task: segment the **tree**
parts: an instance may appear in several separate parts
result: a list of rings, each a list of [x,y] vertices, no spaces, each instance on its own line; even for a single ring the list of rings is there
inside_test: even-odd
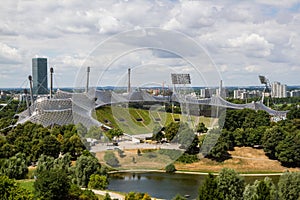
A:
[[[70,196],[66,199],[71,200],[98,200],[97,196],[95,195],[93,191],[86,189],[83,190],[75,184],[72,184],[69,190],[69,194],[67,195]]]
[[[82,136],[80,137],[85,137],[85,136],[87,133],[88,132],[86,127],[81,123],[79,123],[76,125],[76,128],[78,135]],[[93,127],[91,127],[90,130],[95,128]]]
[[[177,134],[180,127],[180,123],[176,122],[171,122],[165,129],[165,136],[169,142],[173,140],[173,139],[176,135]]]
[[[205,133],[209,130],[208,129],[203,122],[202,122],[198,123],[198,124],[196,128],[196,132],[199,133]]]
[[[275,149],[276,153],[276,156],[281,163],[286,166],[293,167],[299,167],[300,165],[300,131],[299,131],[295,133],[289,133],[284,140],[279,142],[278,147],[277,145]]]
[[[33,200],[33,194],[29,191],[20,187],[20,185],[14,180],[10,179],[6,176],[0,176],[0,194],[1,200],[21,200],[25,199],[28,200]]]
[[[159,125],[155,125],[152,132],[153,133],[152,138],[152,139],[160,142],[162,140],[164,136],[162,132],[163,128]]]
[[[79,197],[80,200],[98,200],[98,198],[93,191],[86,189],[85,190],[84,189]]]
[[[243,193],[245,186],[244,187],[245,182],[243,178],[237,173],[232,169],[224,168],[223,168],[220,173],[216,180],[217,180],[218,189],[223,198],[223,199],[228,200],[233,200],[231,199],[238,200],[243,200]]]
[[[262,139],[263,135],[266,130],[267,127],[265,126],[259,126],[256,128],[251,128],[245,129],[245,130],[247,137],[247,146],[253,147],[255,145],[262,145]]]
[[[170,164],[165,167],[165,171],[168,173],[173,173],[177,170],[176,169],[173,163]]]
[[[75,134],[73,134],[73,135],[69,137],[65,137],[64,143],[63,143],[62,147],[62,151],[65,153],[69,152],[73,158],[76,158],[80,156],[85,149],[86,149],[79,136]]]
[[[102,138],[101,137],[103,134],[103,132],[100,127],[94,126],[90,127],[90,128],[86,134],[87,135],[83,135],[83,137],[89,138],[93,138],[98,140]]]
[[[126,193],[125,200],[151,200],[151,197],[146,193],[142,193],[129,192],[127,195]]]
[[[282,128],[278,126],[275,126],[271,128],[266,130],[263,136],[262,142],[264,147],[264,152],[265,150],[266,155],[273,159],[277,158],[276,157],[276,148],[280,142],[281,141],[285,139],[286,135],[286,134],[282,129]]]
[[[299,188],[300,182],[300,172],[285,172],[280,178],[278,184],[278,190],[279,200],[298,200],[300,196],[300,186]]]
[[[75,168],[75,173],[77,185],[81,187],[87,187],[89,182],[89,179],[91,175],[96,173],[100,170],[101,166],[97,159],[94,157],[90,156],[86,156],[82,155],[77,160]]]
[[[299,104],[297,105],[295,105],[291,107],[289,112],[287,114],[287,118],[290,119],[300,119],[300,109]]]
[[[244,146],[246,146],[247,136],[244,130],[245,129],[239,128],[235,129],[233,132],[235,145],[239,147]]]
[[[218,185],[215,177],[211,174],[209,174],[205,179],[204,183],[200,186],[199,190],[199,194],[198,199],[201,200],[217,200],[222,199],[222,197],[218,190]]]
[[[191,143],[187,148],[185,152],[186,153],[192,155],[198,154],[200,150],[199,147],[199,143],[200,143],[199,139],[197,135],[192,136],[194,137],[194,138]]]
[[[276,199],[276,188],[272,181],[269,177],[264,178],[266,179],[260,181],[258,180],[255,181],[253,185],[248,184],[245,188],[243,195],[243,199],[246,200],[271,200]]]
[[[201,150],[202,148],[203,152],[207,152],[206,158],[207,157],[213,159],[219,162],[223,161],[229,158],[230,158],[230,154],[228,153],[229,147],[229,145],[225,139],[227,138],[223,137],[222,136],[220,130],[216,129],[211,129],[213,130],[210,130],[205,139],[205,144],[201,146]]]
[[[59,156],[60,150],[60,144],[58,140],[57,140],[55,136],[51,135],[47,136],[42,140],[40,147],[40,150],[41,154],[47,155],[56,158]]]
[[[112,200],[109,194],[107,192],[104,197],[104,200]]]
[[[14,156],[4,160],[3,164],[0,165],[0,170],[1,174],[7,175],[10,178],[20,179],[24,179],[26,176],[28,172],[28,168],[25,155],[26,154],[18,153]]]
[[[108,181],[107,177],[103,175],[93,174],[90,177],[89,183],[88,184],[88,188],[94,189],[98,189],[102,190],[106,189],[108,185]]]
[[[106,135],[109,139],[109,140],[113,140],[114,138],[118,138],[123,135],[123,131],[122,130],[117,128],[118,129],[111,129],[109,130],[105,133]]]
[[[52,199],[62,200],[67,199],[69,190],[70,188],[70,181],[65,171],[61,170],[56,170],[52,169],[50,170],[46,170],[39,173],[37,179],[34,183],[34,185],[35,193],[36,197],[47,200],[54,200]]]
[[[54,162],[54,158],[49,156],[43,155],[42,154],[38,160],[38,165],[36,171],[37,175],[38,174],[42,172],[47,170],[51,170],[53,168]]]

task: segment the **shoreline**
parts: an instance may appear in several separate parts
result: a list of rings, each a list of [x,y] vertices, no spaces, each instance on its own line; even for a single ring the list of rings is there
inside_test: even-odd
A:
[[[160,170],[142,169],[135,169],[137,170],[131,169],[133,170],[120,170],[112,171],[108,172],[108,174],[125,173],[147,173],[151,172],[164,173],[168,173],[164,170]],[[271,173],[238,173],[242,176],[250,176],[248,177],[255,176],[280,176],[284,173],[282,172],[275,173],[273,172]],[[182,174],[186,174],[203,175],[209,175],[207,174],[219,175],[219,173],[213,172],[205,172],[187,171],[176,171],[173,173]]]

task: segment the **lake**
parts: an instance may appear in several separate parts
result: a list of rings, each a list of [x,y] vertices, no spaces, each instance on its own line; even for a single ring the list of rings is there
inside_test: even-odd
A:
[[[191,196],[187,199],[196,199],[198,194],[198,189],[205,179],[206,175],[190,174],[185,174],[177,173],[171,174],[159,172],[133,172],[129,173],[125,172],[123,173],[115,173],[109,175],[109,184],[108,189],[110,190],[123,192],[127,193],[131,191],[148,193],[150,196],[161,199],[171,199],[178,194]],[[248,183],[253,183],[256,179],[260,180],[264,179],[264,176],[256,176],[250,177],[246,176],[244,180]],[[273,182],[277,182],[280,176],[272,176]]]

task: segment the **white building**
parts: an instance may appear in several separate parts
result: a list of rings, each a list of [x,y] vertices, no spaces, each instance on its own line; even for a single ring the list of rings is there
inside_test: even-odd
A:
[[[246,92],[246,91],[244,88],[243,90],[239,89],[238,90],[234,90],[234,99],[241,99],[242,93]]]
[[[289,96],[292,97],[300,97],[300,90],[293,90],[289,92]]]
[[[287,86],[284,84],[279,83],[281,82],[273,82],[271,86],[272,90],[271,91],[271,96],[277,98],[283,98],[287,97],[287,90],[286,92]]]
[[[234,99],[246,99],[250,98],[261,97],[262,93],[261,91],[257,90],[247,91],[249,90],[243,89],[242,90],[240,89],[232,91],[234,92]]]

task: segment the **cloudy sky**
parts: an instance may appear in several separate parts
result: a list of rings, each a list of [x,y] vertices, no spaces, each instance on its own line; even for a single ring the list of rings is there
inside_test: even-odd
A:
[[[55,87],[70,87],[81,84],[84,80],[84,68],[91,65],[92,85],[124,85],[128,66],[132,67],[133,84],[140,85],[153,83],[170,82],[169,73],[191,73],[193,83],[200,86],[214,84],[209,80],[221,78],[226,86],[235,86],[259,85],[258,75],[262,74],[267,76],[271,81],[277,81],[290,85],[300,85],[299,77],[300,73],[300,2],[296,0],[264,0],[242,1],[235,0],[211,1],[185,0],[181,1],[171,0],[155,0],[151,1],[133,0],[88,1],[76,0],[63,0],[59,1],[47,0],[14,0],[2,2],[0,8],[0,87],[24,87],[28,86],[26,78],[31,72],[31,59],[35,57],[48,57],[49,66],[55,67]]]

